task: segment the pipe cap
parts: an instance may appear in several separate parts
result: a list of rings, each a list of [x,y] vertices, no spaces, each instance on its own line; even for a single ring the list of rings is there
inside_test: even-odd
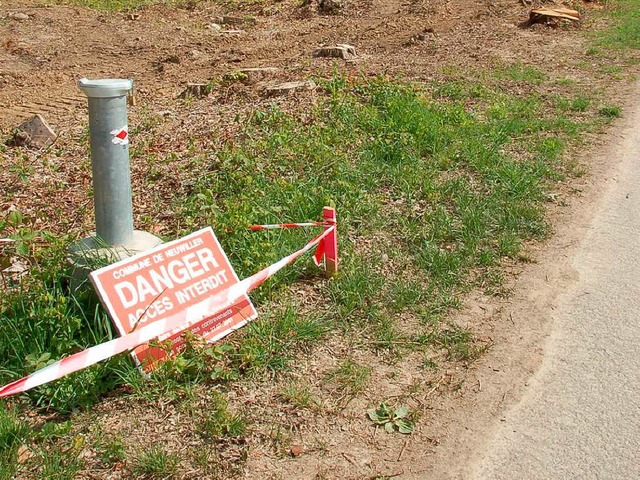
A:
[[[90,80],[86,78],[83,78],[78,81],[78,86],[89,98],[105,98],[126,96],[132,88],[133,84],[133,79],[100,79]]]

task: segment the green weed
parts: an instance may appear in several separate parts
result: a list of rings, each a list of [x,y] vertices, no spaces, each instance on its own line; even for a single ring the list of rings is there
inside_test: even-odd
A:
[[[312,395],[309,386],[299,381],[291,381],[282,387],[279,393],[280,398],[296,408],[303,409],[309,408],[317,404],[317,402]]]
[[[246,421],[242,415],[229,412],[228,404],[224,395],[216,391],[212,391],[205,410],[199,413],[199,417],[195,420],[198,424],[197,429],[198,433],[205,439],[214,440],[224,437],[230,438],[237,437],[244,435],[247,427]]]
[[[177,472],[179,462],[179,458],[175,455],[169,453],[161,446],[156,444],[150,446],[145,449],[140,451],[133,461],[132,470],[134,474],[147,476],[153,478],[165,478],[169,477]]]
[[[382,426],[388,434],[397,431],[403,434],[411,434],[414,430],[414,424],[409,418],[409,409],[405,406],[399,406],[395,408],[391,408],[387,404],[383,403],[376,408],[368,410],[367,415],[372,422],[377,426]]]
[[[365,389],[371,374],[371,368],[366,366],[360,365],[349,358],[344,360],[335,368],[329,371],[326,376],[327,380],[335,385],[339,393],[349,396],[353,396],[361,392]]]
[[[603,106],[598,110],[598,114],[602,117],[609,119],[619,118],[622,114],[622,109],[618,106]]]

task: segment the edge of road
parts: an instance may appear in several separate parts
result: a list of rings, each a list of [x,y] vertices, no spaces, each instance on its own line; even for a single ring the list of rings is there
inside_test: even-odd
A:
[[[433,430],[444,433],[434,442],[438,445],[430,453],[430,468],[402,478],[466,479],[471,477],[497,428],[505,418],[506,412],[520,402],[527,392],[531,380],[541,367],[545,348],[554,326],[553,313],[561,296],[576,283],[578,275],[571,263],[601,206],[606,192],[615,184],[622,160],[620,153],[625,132],[635,127],[634,120],[640,113],[640,81],[635,83],[622,93],[623,116],[599,132],[588,137],[589,147],[585,151],[574,150],[568,154],[576,157],[587,170],[586,175],[570,181],[570,186],[578,193],[567,198],[566,206],[550,209],[549,216],[552,233],[549,239],[531,247],[529,254],[534,260],[516,273],[511,296],[503,301],[491,299],[489,303],[495,312],[488,320],[493,346],[471,369],[463,394],[453,395],[446,408],[436,409],[430,422]],[[467,323],[473,318],[473,305],[483,302],[479,293],[470,297],[455,319]]]

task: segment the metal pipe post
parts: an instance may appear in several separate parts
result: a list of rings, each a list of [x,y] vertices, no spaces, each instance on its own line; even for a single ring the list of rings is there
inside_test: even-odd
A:
[[[132,79],[112,79],[90,80],[84,78],[78,81],[78,87],[88,96],[91,154],[96,230],[97,237],[111,245],[126,245],[132,242],[134,234],[128,141],[127,96],[132,87]]]

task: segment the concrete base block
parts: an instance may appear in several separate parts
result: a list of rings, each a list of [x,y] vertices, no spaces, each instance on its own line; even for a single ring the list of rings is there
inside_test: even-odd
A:
[[[92,289],[88,276],[90,272],[100,268],[151,249],[163,243],[161,239],[147,232],[135,230],[131,241],[124,245],[111,246],[106,244],[94,235],[88,237],[70,246],[68,260],[72,266],[71,285],[72,292],[84,288]]]

